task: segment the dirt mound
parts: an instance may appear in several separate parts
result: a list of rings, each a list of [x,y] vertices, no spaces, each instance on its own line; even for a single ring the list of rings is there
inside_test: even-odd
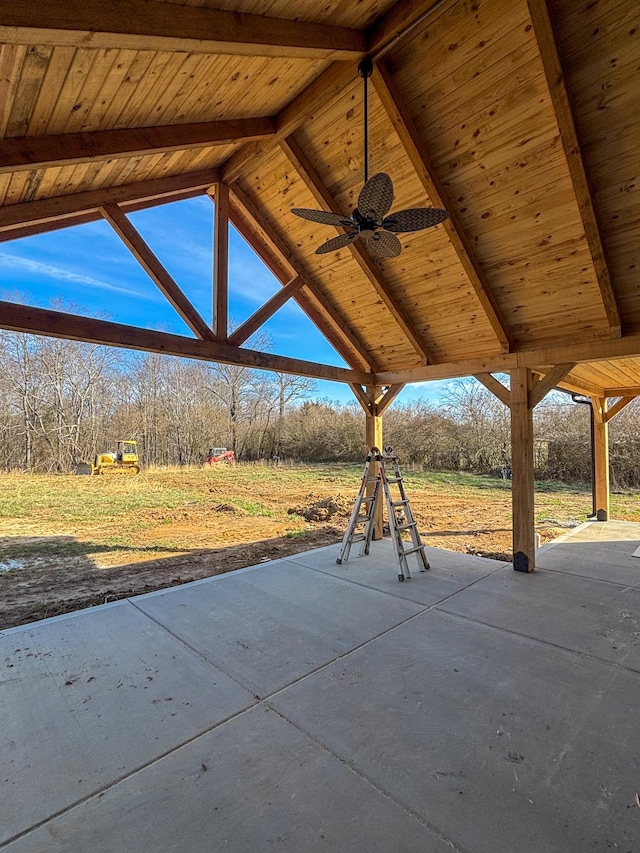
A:
[[[215,506],[215,512],[221,513],[236,514],[244,514],[242,510],[238,507],[233,504],[227,503],[220,503]]]
[[[336,517],[343,517],[348,518],[352,509],[352,502],[339,495],[335,497],[327,497],[318,499],[308,505],[289,508],[287,513],[298,515],[310,522],[325,522]]]

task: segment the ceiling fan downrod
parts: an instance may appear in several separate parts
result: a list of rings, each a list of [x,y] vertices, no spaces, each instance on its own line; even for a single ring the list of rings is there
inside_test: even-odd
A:
[[[367,56],[358,64],[358,73],[364,82],[364,184],[358,196],[357,205],[349,216],[330,211],[301,208],[293,208],[292,213],[306,220],[338,227],[345,232],[323,242],[316,250],[316,255],[337,251],[360,238],[374,256],[381,258],[395,258],[402,252],[402,244],[395,234],[419,231],[439,224],[449,217],[445,210],[434,208],[410,208],[389,214],[394,198],[393,182],[387,173],[380,172],[369,178],[368,147],[368,80],[372,75],[374,68],[371,58]]]
[[[358,69],[359,76],[363,78],[364,84],[364,99],[363,103],[364,107],[364,184],[368,179],[368,80],[371,76],[373,72],[373,63],[370,57],[368,56],[359,62]]]

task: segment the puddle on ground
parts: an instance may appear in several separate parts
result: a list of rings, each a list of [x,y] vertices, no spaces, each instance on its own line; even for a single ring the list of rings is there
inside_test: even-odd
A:
[[[25,568],[26,564],[26,560],[14,559],[8,559],[10,560],[0,561],[0,571],[11,571],[20,569]]]

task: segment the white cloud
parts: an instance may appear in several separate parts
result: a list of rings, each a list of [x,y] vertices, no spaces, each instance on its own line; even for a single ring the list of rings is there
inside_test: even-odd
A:
[[[76,284],[86,285],[90,287],[144,299],[158,300],[152,297],[138,291],[111,284],[102,280],[47,264],[31,259],[0,252],[0,267],[13,268],[37,275],[70,282]]]

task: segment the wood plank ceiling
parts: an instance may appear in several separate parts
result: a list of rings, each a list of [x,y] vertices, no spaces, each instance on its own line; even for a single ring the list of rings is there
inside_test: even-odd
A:
[[[545,375],[557,364],[576,364],[560,384],[571,390],[602,397],[640,394],[640,13],[636,0],[341,0],[314,5],[303,0],[115,0],[105,5],[101,0],[4,0],[0,13],[0,241],[106,217],[192,328],[193,340],[1,303],[0,327],[95,340],[328,377],[358,385],[377,386],[529,367]],[[255,318],[254,327],[290,297],[296,300],[346,360],[345,370],[244,350],[242,330],[227,338],[224,233],[226,213],[283,283],[283,292]],[[124,214],[144,206],[207,192],[219,201],[214,329],[197,316],[130,226]],[[316,256],[315,247],[339,231],[291,215],[292,206],[351,212],[363,183],[363,98],[356,64],[367,52],[375,60],[369,100],[370,172],[387,171],[396,185],[393,209],[429,205],[446,208],[451,218],[430,230],[402,235],[402,255],[383,261],[371,255],[361,241],[335,252]]]

